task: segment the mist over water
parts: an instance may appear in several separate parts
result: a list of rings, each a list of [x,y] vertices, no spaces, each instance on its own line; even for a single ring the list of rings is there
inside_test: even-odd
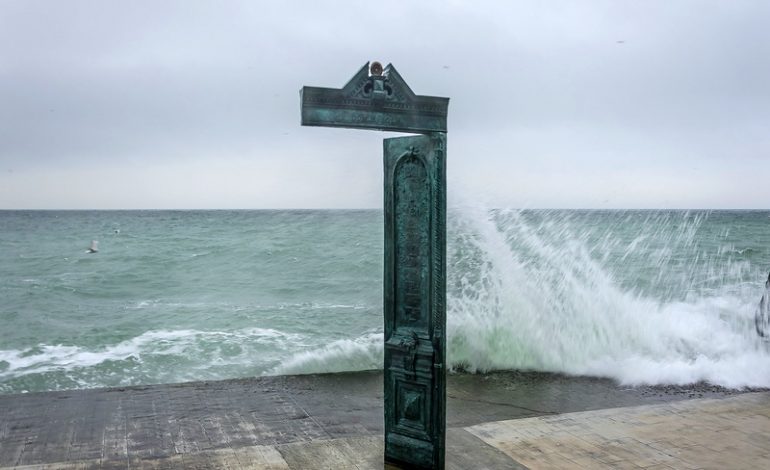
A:
[[[98,211],[94,212],[0,212],[0,393],[215,379],[274,374],[360,370],[382,367],[382,211]],[[629,384],[680,384],[703,381],[730,387],[770,386],[770,346],[756,335],[752,319],[770,266],[770,211],[527,211],[464,207],[450,210],[448,217],[448,354],[451,368],[480,372],[499,369],[522,369],[608,377]],[[99,239],[100,253],[85,254],[91,239]]]

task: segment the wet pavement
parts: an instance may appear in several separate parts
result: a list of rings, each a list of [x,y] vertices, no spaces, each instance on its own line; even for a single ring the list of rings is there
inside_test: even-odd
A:
[[[350,373],[268,377],[222,381],[10,395],[0,395],[0,468],[382,468],[383,398],[381,371]],[[447,393],[447,468],[525,468],[504,449],[499,449],[474,431],[474,426],[525,418],[548,419],[567,413],[646,405],[673,406],[681,400],[735,398],[743,397],[740,392],[707,385],[680,387],[622,387],[610,380],[539,373],[501,372],[481,375],[449,374]]]

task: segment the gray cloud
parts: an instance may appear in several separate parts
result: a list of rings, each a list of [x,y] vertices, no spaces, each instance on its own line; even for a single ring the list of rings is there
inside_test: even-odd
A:
[[[298,90],[303,84],[340,87],[368,59],[393,62],[417,93],[450,97],[449,176],[459,199],[484,199],[495,205],[572,207],[769,207],[770,186],[747,183],[770,171],[770,29],[770,4],[762,1],[542,2],[398,1],[376,4],[369,2],[66,2],[6,1],[0,4],[0,207],[378,207],[381,202],[380,133],[300,128]]]

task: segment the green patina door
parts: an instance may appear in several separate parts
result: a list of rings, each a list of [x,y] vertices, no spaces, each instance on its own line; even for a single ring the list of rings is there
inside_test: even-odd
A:
[[[444,469],[445,440],[445,324],[445,260],[446,256],[445,223],[446,196],[445,190],[446,131],[448,98],[415,95],[391,64],[384,68],[375,62],[365,65],[342,89],[305,87],[301,91],[301,125],[397,131],[423,135],[385,139],[384,144],[385,195],[384,286],[385,350],[384,361],[385,462],[411,468]]]
[[[394,138],[384,140],[385,222],[384,298],[385,335],[384,405],[385,413],[385,456],[387,461],[402,462],[425,468],[443,468],[445,440],[445,265],[445,133],[434,133],[429,135]]]

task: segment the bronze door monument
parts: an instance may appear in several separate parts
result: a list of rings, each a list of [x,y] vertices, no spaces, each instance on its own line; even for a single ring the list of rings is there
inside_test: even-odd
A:
[[[445,296],[446,242],[446,125],[448,98],[415,95],[391,64],[384,68],[377,62],[363,66],[342,89],[303,87],[301,94],[302,125],[383,130],[420,134],[384,140],[384,214],[385,222],[384,259],[384,379],[385,459],[387,463],[415,468],[443,469],[445,448],[446,318]]]

